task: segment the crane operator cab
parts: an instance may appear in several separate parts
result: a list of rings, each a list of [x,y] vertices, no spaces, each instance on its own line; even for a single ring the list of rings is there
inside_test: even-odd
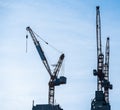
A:
[[[60,78],[56,78],[53,82],[54,87],[55,86],[58,86],[62,84],[66,84],[67,80],[67,78],[63,76],[60,76]]]

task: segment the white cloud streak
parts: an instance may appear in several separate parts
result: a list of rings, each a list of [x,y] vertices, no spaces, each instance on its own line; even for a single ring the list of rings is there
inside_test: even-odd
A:
[[[0,83],[1,89],[0,97],[2,100],[0,104],[2,110],[10,110],[8,109],[17,110],[28,110],[32,109],[31,105],[34,98],[35,103],[47,103],[48,89],[48,84],[49,76],[42,63],[31,39],[28,39],[28,54],[25,53],[25,38],[26,32],[25,28],[29,25],[33,30],[56,47],[58,49],[63,51],[66,55],[65,62],[65,74],[68,79],[68,84],[64,86],[58,87],[56,89],[56,103],[58,103],[65,109],[70,109],[68,110],[77,109],[81,109],[88,110],[90,107],[91,99],[94,98],[94,92],[96,88],[96,78],[92,76],[92,69],[96,68],[96,64],[95,23],[95,5],[99,2],[77,1],[79,0],[71,1],[66,0],[64,3],[63,0],[59,1],[55,1],[53,0],[50,2],[46,0],[42,2],[43,1],[32,1],[34,0],[27,1],[23,0],[19,1],[14,0],[4,1],[0,1],[0,5],[2,13],[0,17],[2,22],[0,28],[1,35],[0,46],[0,52],[1,56],[0,65],[1,69],[0,70]],[[119,85],[119,69],[118,67],[119,63],[118,59],[119,57],[119,53],[117,49],[119,46],[119,37],[113,37],[119,34],[119,24],[116,20],[115,24],[112,23],[112,26],[117,26],[114,29],[108,26],[104,27],[103,35],[107,33],[109,28],[109,31],[112,35],[111,56],[111,69],[112,73],[110,73],[112,77],[110,78],[115,85],[115,89],[111,92],[111,97],[113,108],[115,108],[116,102],[112,102],[116,100],[115,94],[119,92],[119,89],[116,89]],[[49,58],[51,63],[56,61],[59,55],[54,52],[52,52],[50,48],[46,46],[46,47],[43,46],[45,52]],[[111,23],[116,18],[112,17],[114,18],[107,20]],[[102,11],[103,15],[109,11]],[[102,16],[102,19],[106,19],[106,17]],[[103,26],[105,25],[106,21],[105,20]],[[105,10],[107,8],[101,7]],[[112,66],[112,65],[117,65],[116,67]],[[116,16],[117,12],[113,15]],[[117,59],[115,57],[117,53]],[[117,81],[118,83],[115,83]]]

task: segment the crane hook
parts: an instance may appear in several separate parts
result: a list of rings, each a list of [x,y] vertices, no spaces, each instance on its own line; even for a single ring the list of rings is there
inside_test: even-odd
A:
[[[27,43],[28,35],[26,35],[26,53],[27,53],[28,41]]]

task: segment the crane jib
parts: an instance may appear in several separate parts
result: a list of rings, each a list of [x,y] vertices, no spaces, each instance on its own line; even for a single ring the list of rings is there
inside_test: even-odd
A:
[[[43,52],[42,48],[40,46],[36,46],[38,52],[42,60],[42,61],[46,60],[46,59]]]

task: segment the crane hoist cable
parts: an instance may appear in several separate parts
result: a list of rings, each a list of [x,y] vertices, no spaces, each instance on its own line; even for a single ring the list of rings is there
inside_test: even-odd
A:
[[[34,34],[42,41],[47,45],[49,46],[57,52],[62,54],[63,52],[59,50],[52,45],[46,41],[39,35],[33,31]]]
[[[32,30],[35,35],[42,41],[47,45],[57,52],[61,54],[63,54],[63,52],[59,50],[52,45],[46,41],[39,35]],[[27,41],[28,37],[28,34],[26,34],[26,53],[27,51],[27,45],[28,45]]]
[[[42,37],[32,30],[33,34],[37,36],[35,37],[37,37],[47,45],[51,48],[58,53],[63,54],[63,52],[59,50],[49,43],[42,38]],[[27,43],[28,37],[28,32],[27,30],[26,39],[26,54],[27,52],[28,48],[27,50],[28,45],[28,41]],[[38,39],[38,41],[39,41],[39,40]],[[54,65],[53,64],[53,66],[54,66]],[[62,67],[63,67],[63,66],[62,65]],[[64,72],[64,71],[63,70],[63,72]]]

